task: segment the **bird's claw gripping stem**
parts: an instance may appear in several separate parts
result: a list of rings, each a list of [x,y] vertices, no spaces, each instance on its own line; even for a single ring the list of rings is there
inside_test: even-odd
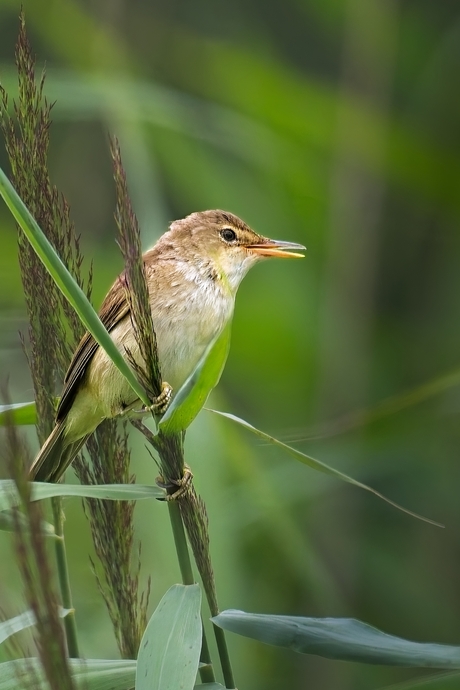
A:
[[[178,486],[177,490],[172,493],[166,495],[164,499],[158,499],[161,500],[172,501],[178,499],[186,493],[193,478],[193,474],[189,466],[185,464],[183,476],[181,479],[174,480],[172,479],[165,481],[164,477],[160,476],[156,478],[156,484],[161,488],[167,490]]]
[[[163,381],[162,384],[162,390],[159,396],[156,397],[148,408],[144,407],[144,411],[151,412],[155,415],[161,415],[165,413],[171,401],[173,389],[167,382]]]

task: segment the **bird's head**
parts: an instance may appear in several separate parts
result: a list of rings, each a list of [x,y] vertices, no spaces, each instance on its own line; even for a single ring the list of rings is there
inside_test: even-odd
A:
[[[263,259],[272,257],[291,258],[304,256],[292,250],[305,250],[305,246],[295,243],[269,239],[255,232],[243,221],[233,214],[219,210],[192,213],[185,218],[172,223],[168,234],[170,240],[179,247],[183,255],[203,266],[211,265],[222,279],[229,284],[231,290],[235,292],[240,282],[251,266]]]

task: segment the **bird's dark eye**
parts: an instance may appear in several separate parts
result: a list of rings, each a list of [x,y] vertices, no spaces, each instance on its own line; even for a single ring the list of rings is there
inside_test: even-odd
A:
[[[225,228],[220,231],[220,233],[221,237],[227,242],[232,242],[236,240],[236,234],[234,230],[230,228]]]

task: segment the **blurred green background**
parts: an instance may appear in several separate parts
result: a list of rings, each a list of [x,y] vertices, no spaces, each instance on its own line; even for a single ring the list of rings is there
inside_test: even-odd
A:
[[[418,521],[355,488],[317,474],[226,421],[203,411],[188,433],[187,454],[209,513],[213,558],[221,607],[268,613],[357,617],[390,633],[421,641],[460,643],[459,388],[454,386],[403,409],[395,401],[391,413],[346,430],[335,421],[439,378],[460,366],[459,271],[460,245],[460,103],[458,85],[460,62],[460,5],[452,0],[312,0],[212,2],[208,0],[36,0],[24,3],[29,34],[40,65],[47,61],[46,93],[54,105],[50,164],[53,180],[68,198],[86,255],[94,262],[96,306],[121,268],[113,218],[114,198],[107,133],[119,136],[132,195],[148,248],[173,219],[207,208],[223,208],[236,213],[264,235],[305,243],[308,250],[303,262],[268,262],[252,271],[239,290],[229,362],[210,405],[235,414],[375,488],[404,506],[445,524],[444,531]],[[420,676],[423,672],[348,664],[298,655],[231,636],[230,645],[238,687],[256,690],[288,688],[375,689]],[[17,332],[27,328],[16,254],[15,228],[3,204],[0,210],[0,373],[8,377],[15,401],[31,400],[31,384]],[[73,591],[86,657],[116,657],[116,644],[89,566],[90,535],[79,501],[67,500],[67,524]],[[143,575],[153,574],[152,606],[179,576],[164,505],[141,502],[136,510],[137,533],[143,544]],[[13,57],[19,2],[0,0],[0,75],[5,87],[14,91]],[[0,533],[0,603],[9,616],[24,609],[8,533]],[[157,472],[139,440],[133,437],[134,466],[139,482],[152,483]],[[0,146],[0,165],[7,169],[5,150]]]

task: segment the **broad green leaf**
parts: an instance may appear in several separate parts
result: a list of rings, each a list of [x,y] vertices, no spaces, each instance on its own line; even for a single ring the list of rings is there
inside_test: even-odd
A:
[[[239,424],[263,440],[284,450],[296,458],[297,460],[310,467],[325,474],[335,477],[352,484],[373,494],[399,510],[423,521],[438,527],[445,527],[443,525],[407,509],[381,494],[380,492],[365,484],[356,480],[351,477],[304,453],[259,430],[244,420],[232,414],[219,411],[207,408],[209,411],[229,419]]]
[[[136,669],[136,660],[113,660],[69,659],[68,662],[75,687],[84,690],[128,690],[133,687]],[[0,690],[46,690],[50,690],[44,674],[39,659],[35,658],[27,658],[9,661],[0,664]]]
[[[136,677],[135,690],[192,690],[196,681],[202,640],[202,629],[200,613],[201,599],[201,591],[199,585],[174,585],[167,591],[150,619],[140,644]]]
[[[159,429],[166,434],[176,433],[186,429],[191,423],[204,405],[211,390],[215,387],[219,380],[227,358],[230,345],[231,323],[228,323],[224,330],[209,346],[193,372],[176,394],[169,407],[159,423]]]
[[[24,515],[16,511],[16,515],[14,517],[12,511],[6,510],[0,513],[0,531],[7,531],[11,532],[15,530],[17,522],[18,520],[22,530],[29,531],[29,525]],[[56,537],[54,525],[43,520],[41,523],[40,531],[43,536],[52,537]]]
[[[0,169],[0,193],[16,221],[23,231],[37,255],[63,294],[75,310],[84,325],[98,343],[102,347],[118,369],[125,377],[141,401],[148,406],[150,403],[143,388],[139,383],[134,373],[113,341],[84,293],[73,278],[23,202],[9,181],[4,172]]]
[[[34,425],[36,422],[36,409],[35,402],[31,402],[27,403],[18,403],[7,405],[0,405],[0,426],[5,425],[9,419],[16,425]]]
[[[35,501],[57,496],[72,496],[111,500],[137,500],[149,498],[162,499],[165,495],[164,490],[156,486],[133,484],[82,485],[60,484],[40,482],[33,482],[31,499]],[[0,480],[0,511],[11,508],[19,503],[19,499],[14,480]]]
[[[21,614],[10,619],[0,622],[0,644],[14,634],[34,625],[35,625],[35,616],[32,610],[28,610]],[[59,615],[62,619],[70,613],[71,609],[64,609],[59,607]]]
[[[212,619],[215,624],[226,630],[272,645],[289,648],[297,652],[341,660],[395,666],[428,667],[443,669],[460,668],[460,647],[440,644],[413,642],[386,634],[373,627],[355,619],[343,618],[310,618],[257,614],[250,614],[236,610],[227,610]]]

